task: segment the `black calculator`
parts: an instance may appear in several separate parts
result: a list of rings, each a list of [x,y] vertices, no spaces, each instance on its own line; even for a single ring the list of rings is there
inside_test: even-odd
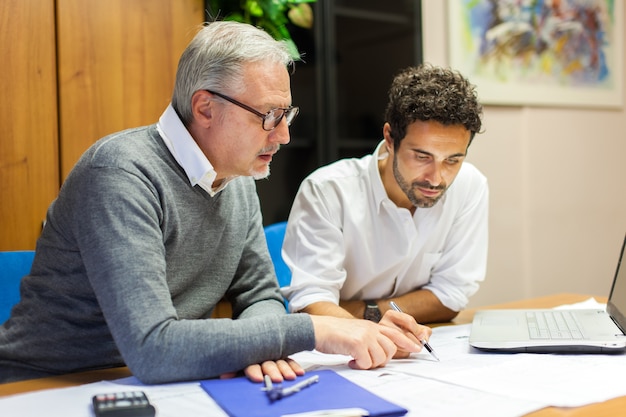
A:
[[[99,394],[92,397],[93,409],[96,417],[155,417],[155,408],[150,403],[144,392],[140,391],[130,391],[128,392],[122,392],[103,394]]]

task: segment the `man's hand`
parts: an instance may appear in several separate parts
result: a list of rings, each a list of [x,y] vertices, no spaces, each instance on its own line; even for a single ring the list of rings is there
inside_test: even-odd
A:
[[[359,319],[351,319],[312,315],[311,318],[314,324],[316,344],[316,350],[325,353],[350,355],[353,359],[348,365],[355,369],[371,369],[384,366],[395,356],[398,350],[405,352],[419,352],[422,346],[411,331],[412,338],[408,336],[401,326],[376,324],[370,321]],[[407,321],[403,317],[400,322]]]
[[[244,373],[252,382],[263,382],[264,378],[264,375],[269,375],[273,383],[279,383],[285,380],[294,380],[298,376],[304,375],[305,371],[297,362],[289,358],[275,361],[266,361],[261,364],[253,364],[245,368]],[[227,379],[235,377],[237,373],[233,372],[220,375],[220,379]]]
[[[396,329],[404,333],[404,335],[415,343],[418,344],[421,350],[422,345],[421,341],[428,341],[432,333],[432,328],[418,324],[412,316],[404,313],[392,310],[388,310],[382,318],[379,324]],[[408,357],[413,351],[399,349],[394,356],[395,359]]]

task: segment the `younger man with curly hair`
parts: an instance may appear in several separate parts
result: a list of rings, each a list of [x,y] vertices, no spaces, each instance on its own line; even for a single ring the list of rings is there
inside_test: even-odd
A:
[[[291,285],[282,289],[292,311],[301,311],[316,315],[366,318],[377,322],[388,309],[391,300],[420,323],[450,321],[464,308],[484,278],[486,269],[488,228],[488,188],[486,179],[474,166],[464,161],[470,144],[481,128],[482,107],[478,101],[474,87],[458,72],[429,65],[405,69],[395,77],[390,89],[383,130],[383,139],[372,154],[359,159],[344,159],[318,169],[302,182],[290,214],[282,255],[292,272]]]

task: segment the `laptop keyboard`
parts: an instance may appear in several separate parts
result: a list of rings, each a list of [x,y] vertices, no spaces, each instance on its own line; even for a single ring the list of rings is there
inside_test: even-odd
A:
[[[560,311],[531,312],[526,312],[529,334],[532,339],[582,339],[583,335],[573,315],[568,311]]]

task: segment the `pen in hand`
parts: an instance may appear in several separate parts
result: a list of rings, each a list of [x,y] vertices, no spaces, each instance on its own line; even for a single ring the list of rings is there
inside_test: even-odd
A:
[[[440,361],[439,357],[436,354],[433,349],[427,341],[423,340],[421,340],[421,342],[428,352],[438,361]],[[402,311],[399,307],[394,301],[390,301],[390,305],[392,309],[398,312],[402,312]]]

